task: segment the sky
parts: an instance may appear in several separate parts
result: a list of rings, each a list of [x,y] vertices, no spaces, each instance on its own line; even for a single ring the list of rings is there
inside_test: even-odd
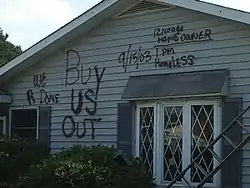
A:
[[[8,40],[14,44],[22,46],[22,51],[28,48],[56,30],[84,12],[96,4],[100,2],[100,0],[0,0],[0,27],[3,29],[4,33],[8,33],[9,37]],[[234,0],[203,0],[213,3],[250,12],[250,0],[237,0],[237,4]]]

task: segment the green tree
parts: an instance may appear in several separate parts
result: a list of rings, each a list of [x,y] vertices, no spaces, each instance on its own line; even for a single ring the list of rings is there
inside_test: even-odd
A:
[[[8,39],[8,34],[4,34],[2,29],[0,27],[0,67],[2,66],[21,53],[22,53],[21,47],[19,46],[17,46],[6,40]]]

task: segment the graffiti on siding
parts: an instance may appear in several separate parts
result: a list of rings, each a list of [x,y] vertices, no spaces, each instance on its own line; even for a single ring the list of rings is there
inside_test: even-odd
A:
[[[42,72],[44,73],[34,75],[33,78],[33,85],[35,90],[29,89],[26,93],[26,97],[29,104],[30,105],[34,105],[38,103],[41,104],[57,104],[61,101],[59,101],[60,94],[58,93],[52,93],[46,92],[46,81],[47,77],[46,73]],[[38,88],[40,89],[38,93],[38,94],[35,95],[34,91],[37,89]],[[40,102],[37,102],[38,101]]]
[[[62,119],[62,132],[65,137],[71,137],[76,136],[80,138],[90,134],[93,140],[95,137],[95,131],[96,123],[102,120],[97,111],[99,90],[106,68],[101,68],[97,66],[89,66],[83,65],[80,55],[76,50],[68,50],[66,56],[65,79],[63,85],[69,93],[65,99],[68,100],[68,109],[70,109],[71,114],[67,113]],[[175,46],[190,43],[212,41],[212,31],[209,29],[205,29],[195,32],[189,32],[181,25],[171,27],[167,27],[154,28],[153,35],[156,44],[153,46],[144,47],[141,45],[130,44],[118,55],[118,62],[123,68],[126,73],[130,67],[134,67],[139,70],[142,65],[147,64],[151,65],[155,68],[178,68],[195,65],[197,57],[192,53],[178,51]],[[60,94],[47,92],[46,88],[48,84],[48,76],[45,72],[33,76],[33,89],[27,90],[26,94],[29,105],[33,105],[38,103],[43,104],[58,104],[60,101]]]
[[[39,88],[43,87],[44,88],[46,84],[46,77],[47,77],[45,72],[41,73],[43,74],[38,74],[33,76],[33,84],[35,88]]]
[[[68,98],[70,104],[69,108],[74,115],[67,115],[63,118],[62,123],[62,131],[65,137],[71,137],[75,135],[80,138],[86,136],[88,128],[91,129],[91,133],[92,139],[95,139],[95,123],[101,121],[101,117],[97,117],[97,104],[100,85],[106,68],[98,68],[97,66],[89,67],[85,68],[81,63],[81,59],[79,53],[73,50],[68,50],[66,56],[65,83],[65,87],[69,88],[70,94]],[[33,83],[34,89],[27,90],[26,94],[29,105],[34,105],[38,103],[38,98],[40,104],[58,104],[60,95],[59,93],[54,94],[52,93],[46,92],[46,88],[48,79],[47,74],[43,72],[44,73],[33,75]],[[87,116],[79,121],[75,120],[77,116],[83,117],[84,115]],[[39,92],[35,92],[35,89],[39,89]],[[90,85],[94,88],[89,87]],[[92,81],[90,84],[90,79]],[[77,84],[77,88],[75,87]]]
[[[86,136],[88,127],[90,127],[92,131],[91,132],[92,139],[95,139],[95,124],[97,121],[101,121],[101,117],[96,117],[97,111],[97,107],[98,103],[97,103],[100,85],[106,68],[98,68],[97,66],[84,68],[81,64],[81,60],[80,56],[78,52],[73,50],[67,51],[66,59],[65,82],[65,87],[71,87],[71,94],[69,97],[70,101],[70,105],[69,107],[74,115],[75,116],[68,115],[64,117],[62,124],[62,130],[65,137],[71,137],[75,134],[80,138]],[[76,116],[82,116],[85,115],[90,116],[87,118],[83,118],[82,120],[77,122],[75,119]],[[90,84],[90,80],[94,81],[91,84],[92,85],[94,84],[93,88],[87,89],[83,87],[91,85]],[[69,131],[66,127],[66,124],[69,124]],[[74,87],[78,83],[78,90]],[[79,89],[79,84],[84,88]],[[84,72],[88,72],[85,76]]]
[[[153,47],[148,47],[148,49],[143,49],[142,46],[136,47],[131,44],[129,44],[127,48],[118,56],[118,62],[123,68],[126,73],[129,66],[135,66],[136,69],[139,69],[140,65],[150,63],[153,61],[154,68],[179,68],[187,66],[191,66],[195,64],[195,60],[197,59],[195,55],[191,53],[181,54],[177,52],[174,45],[180,45],[185,43],[204,42],[213,40],[211,34],[212,36],[212,32],[210,29],[206,29],[196,32],[185,32],[184,26],[178,25],[177,26],[166,28],[165,27],[159,28],[155,28],[153,34],[157,44]]]
[[[142,46],[141,46],[137,49],[133,49],[131,44],[130,44],[127,49],[126,51],[122,52],[118,58],[118,62],[122,65],[126,73],[128,66],[129,65],[134,64],[136,65],[136,69],[138,69],[140,64],[146,63],[150,61],[152,58],[152,52],[148,50],[142,50]]]
[[[210,41],[212,40],[211,33],[212,35],[212,31],[209,29],[199,30],[201,31],[195,32],[185,32],[184,27],[179,25],[178,25],[171,28],[164,28],[166,27],[156,28],[154,30],[154,37],[157,41],[158,44],[170,45],[177,44],[190,43],[195,42],[199,42]]]
[[[180,56],[175,53],[175,49],[173,48],[164,47],[160,48],[161,47],[156,47],[155,50],[156,50],[155,63],[155,67],[170,68],[180,68],[186,66],[190,66],[194,65],[195,59],[196,59],[195,55],[191,54],[184,55]]]

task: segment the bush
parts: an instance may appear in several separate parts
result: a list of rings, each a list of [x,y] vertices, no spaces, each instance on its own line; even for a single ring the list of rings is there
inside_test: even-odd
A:
[[[23,173],[25,173],[30,165],[35,164],[39,162],[48,156],[48,149],[43,143],[36,141],[28,141],[23,139],[17,138],[10,139],[10,138],[5,137],[1,137],[0,140],[0,173],[1,171],[0,180],[0,187],[14,187],[18,180],[20,175]]]
[[[147,171],[138,159],[132,159],[131,165],[120,165],[113,160],[113,156],[117,149],[98,146],[89,148],[85,147],[76,146],[68,150],[62,151],[53,156],[48,159],[44,160],[41,164],[33,166],[29,169],[29,173],[22,177],[20,181],[19,187],[26,188],[71,188],[69,187],[78,188],[123,188],[140,187],[147,188],[152,187],[150,176],[147,175]]]

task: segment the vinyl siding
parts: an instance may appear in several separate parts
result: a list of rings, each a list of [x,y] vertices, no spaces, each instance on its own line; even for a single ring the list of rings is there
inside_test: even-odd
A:
[[[121,95],[129,77],[133,75],[142,75],[192,71],[218,69],[230,69],[229,82],[229,92],[231,96],[239,97],[243,97],[244,105],[245,109],[250,103],[250,27],[246,25],[223,19],[183,9],[175,8],[175,9],[130,17],[108,20],[86,37],[79,38],[58,51],[50,57],[46,57],[34,67],[30,68],[21,76],[16,79],[10,86],[10,91],[12,94],[12,107],[23,107],[30,106],[25,96],[28,89],[32,90],[37,99],[37,104],[39,104],[40,88],[34,88],[33,81],[33,75],[46,73],[46,85],[44,89],[47,93],[60,94],[59,104],[52,104],[51,148],[53,152],[59,151],[63,147],[67,148],[75,144],[83,144],[90,145],[95,144],[116,145],[117,135],[117,103],[121,101]],[[163,27],[174,26],[177,25],[183,25],[185,33],[194,32],[198,32],[205,29],[211,29],[213,41],[182,44],[174,45],[175,56],[180,56],[191,54],[196,57],[194,65],[180,68],[156,68],[154,62],[155,56],[153,46],[157,44],[153,34],[155,27]],[[71,115],[76,122],[81,122],[85,117],[89,117],[84,110],[78,115],[74,115],[71,109],[71,91],[73,87],[75,91],[75,102],[78,100],[77,95],[78,91],[82,90],[84,94],[89,88],[95,90],[97,83],[94,68],[97,65],[100,75],[101,69],[106,68],[101,81],[98,95],[97,110],[95,117],[102,117],[101,121],[95,123],[95,139],[92,141],[92,130],[89,123],[86,124],[87,127],[86,136],[82,138],[78,138],[75,134],[70,138],[66,138],[63,134],[62,129],[62,124],[63,120],[66,115]],[[77,51],[81,59],[79,68],[83,64],[85,80],[88,75],[88,68],[92,68],[91,77],[87,84],[83,85],[79,82],[71,86],[65,86],[66,70],[67,59],[66,52],[72,49]],[[129,44],[133,44],[131,49],[139,49],[141,44],[143,51],[148,50],[153,51],[151,62],[140,64],[137,70],[135,65],[128,65],[127,72],[124,72],[124,68],[118,62],[118,58],[121,53],[127,50]],[[250,145],[247,145],[243,151],[242,176],[243,188],[248,188],[250,185]],[[250,111],[244,116],[244,124],[250,128]],[[75,58],[70,56],[68,62],[72,66],[77,62]],[[84,99],[83,106],[93,107],[93,105]],[[75,75],[70,74],[70,79],[73,80]],[[66,122],[66,126],[70,132],[69,124]]]

